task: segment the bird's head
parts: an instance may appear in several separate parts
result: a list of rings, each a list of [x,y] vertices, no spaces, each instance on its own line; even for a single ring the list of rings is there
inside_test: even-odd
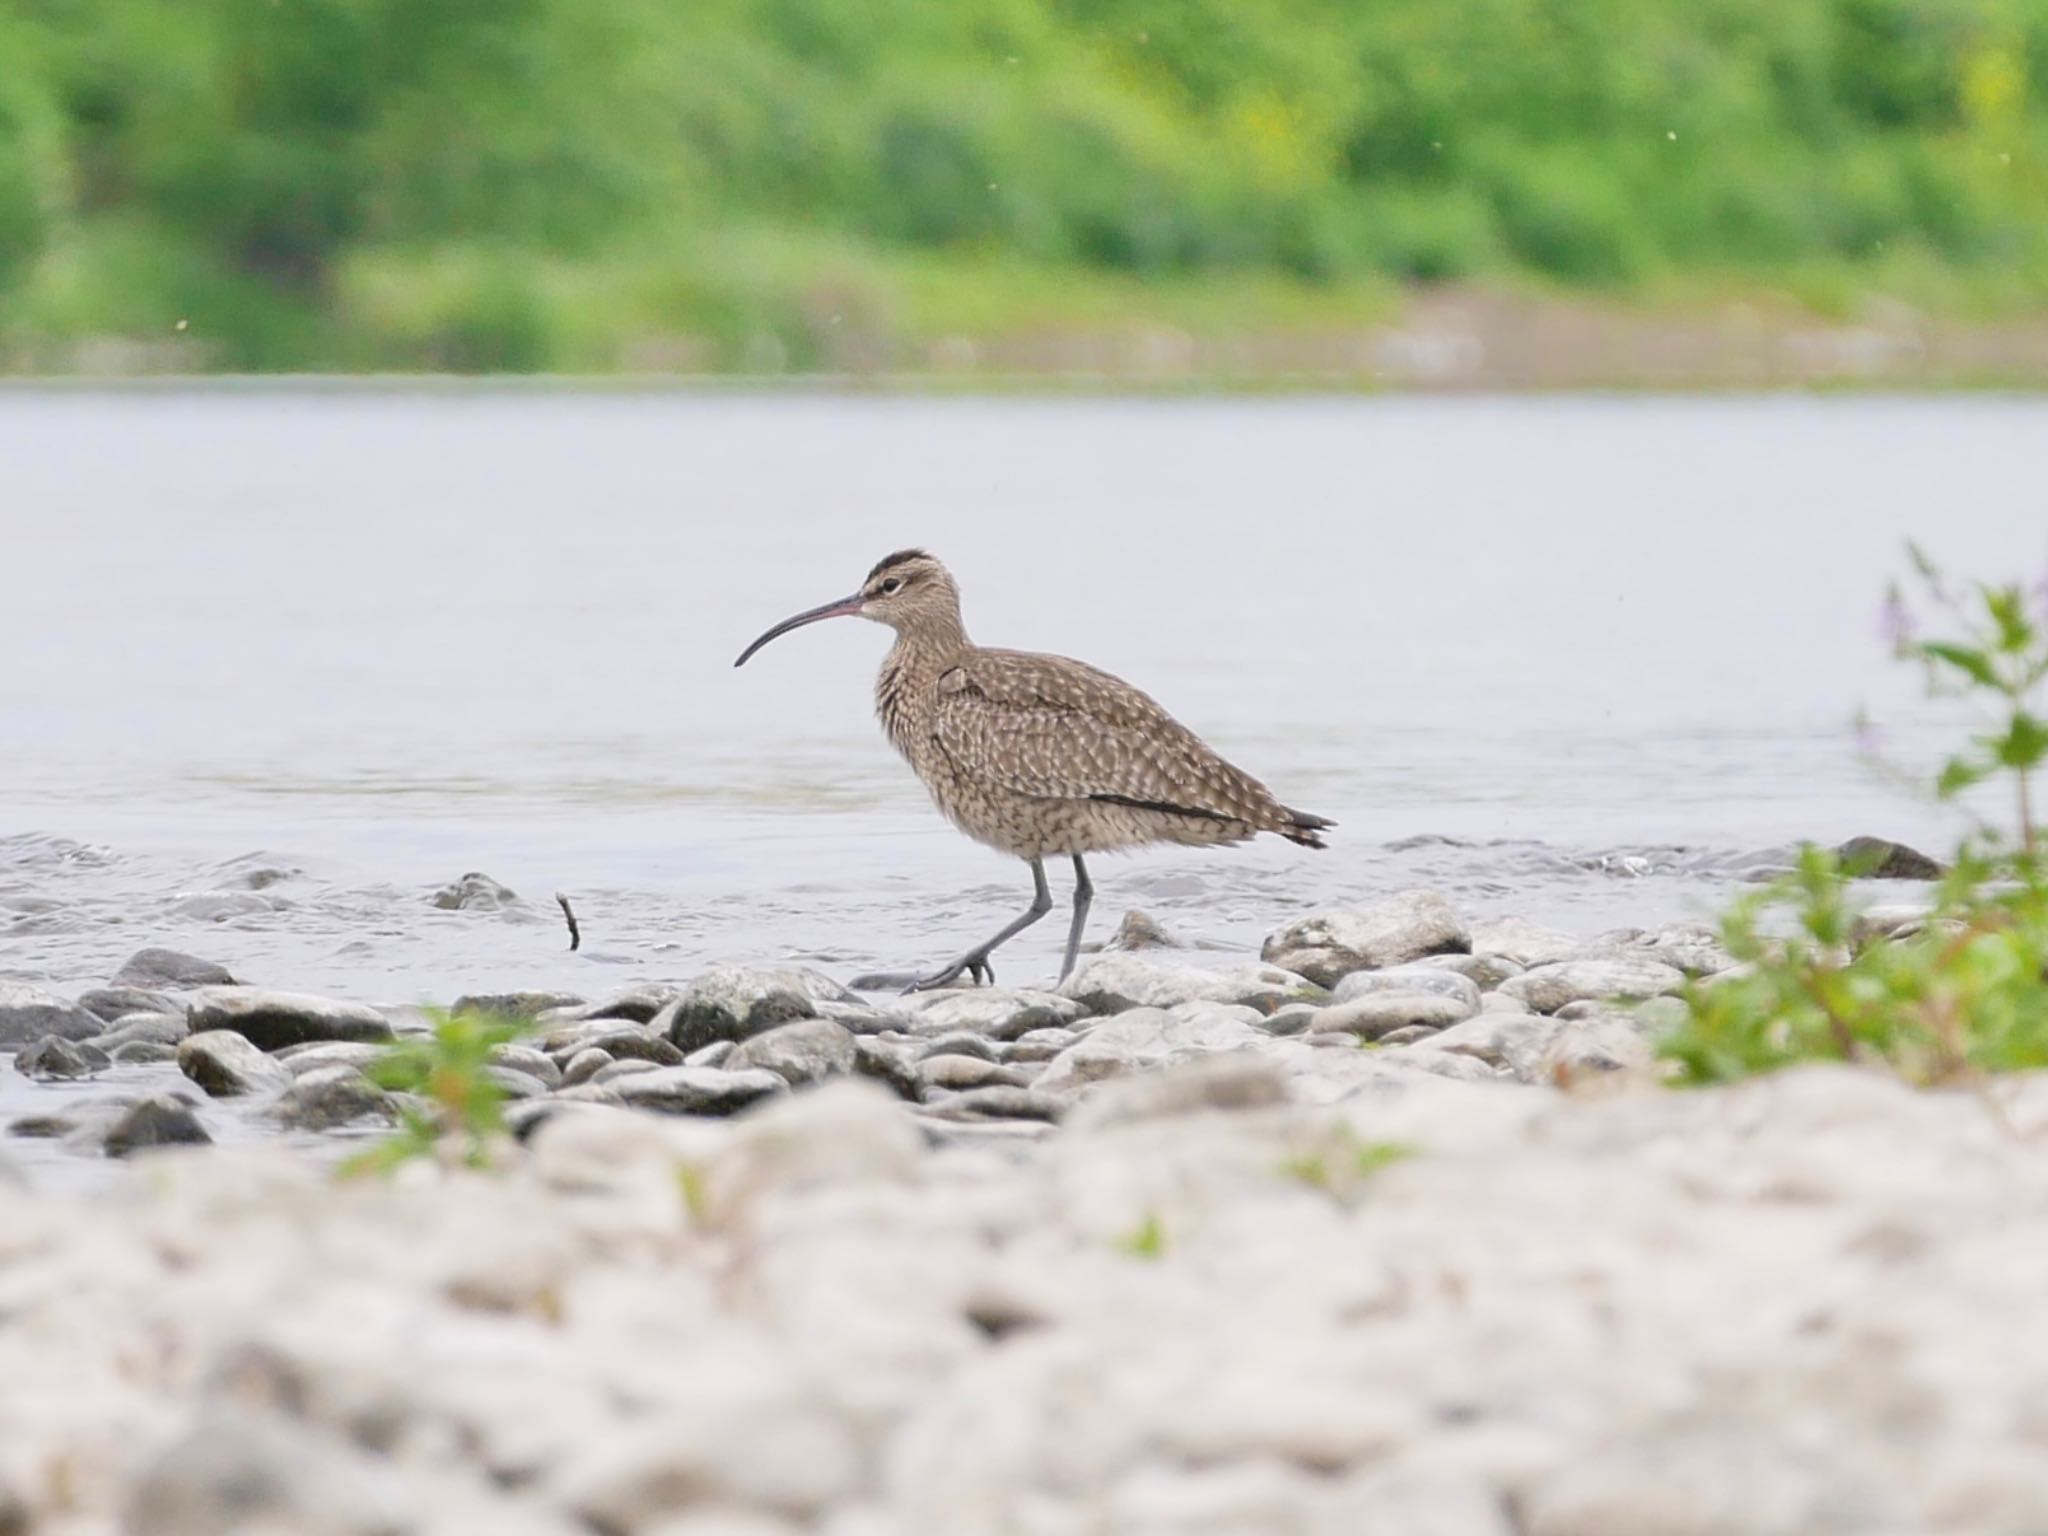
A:
[[[843,616],[859,616],[883,623],[901,632],[928,626],[944,626],[957,630],[959,623],[958,591],[948,570],[935,558],[921,549],[904,549],[879,560],[853,595],[793,615],[770,628],[746,647],[734,664],[740,666],[770,641],[794,629],[824,619]]]

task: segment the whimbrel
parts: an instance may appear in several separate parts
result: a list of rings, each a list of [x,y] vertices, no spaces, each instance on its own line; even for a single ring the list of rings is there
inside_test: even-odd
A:
[[[993,982],[992,952],[1053,908],[1043,859],[1069,855],[1075,872],[1073,911],[1060,976],[1064,982],[1075,962],[1093,892],[1083,854],[1160,843],[1202,846],[1240,843],[1266,831],[1318,850],[1330,820],[1283,806],[1259,781],[1222,758],[1148,696],[1115,677],[1067,657],[979,647],[964,633],[957,586],[944,565],[923,550],[906,549],[878,561],[855,594],[791,616],[756,638],[734,662],[741,666],[768,642],[798,627],[837,616],[861,616],[890,626],[897,634],[876,681],[876,708],[887,735],[951,821],[976,841],[1026,860],[1034,882],[1033,902],[1023,914],[948,965],[911,981],[912,990],[950,985],[962,975]]]

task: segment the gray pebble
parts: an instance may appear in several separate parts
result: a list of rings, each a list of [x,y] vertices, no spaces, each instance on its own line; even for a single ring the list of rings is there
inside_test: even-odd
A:
[[[206,1144],[213,1140],[192,1106],[181,1099],[165,1096],[151,1096],[135,1103],[124,1110],[105,1132],[101,1145],[108,1156],[124,1157],[138,1151],[165,1146]]]

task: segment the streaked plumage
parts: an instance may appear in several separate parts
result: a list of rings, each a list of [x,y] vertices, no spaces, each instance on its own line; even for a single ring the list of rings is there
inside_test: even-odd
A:
[[[1076,909],[1061,978],[1073,967],[1090,891],[1081,854],[1155,843],[1231,845],[1268,831],[1315,849],[1330,821],[1281,805],[1259,781],[1222,758],[1144,693],[1105,672],[1069,658],[975,646],[963,631],[957,588],[943,565],[922,550],[897,551],[876,564],[855,596],[798,615],[772,629],[741,654],[742,663],[767,641],[804,622],[856,613],[892,625],[898,636],[877,677],[876,706],[886,733],[928,789],[940,810],[970,837],[1031,863],[1039,897],[1025,917],[951,967],[918,981],[929,986],[986,970],[989,950],[1050,909],[1041,860],[1050,854],[1073,856],[1077,875]]]

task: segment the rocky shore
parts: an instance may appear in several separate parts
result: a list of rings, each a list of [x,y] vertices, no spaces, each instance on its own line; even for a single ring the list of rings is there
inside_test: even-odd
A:
[[[1685,981],[1731,968],[1709,931],[1685,925],[1580,937],[1515,919],[1472,924],[1438,894],[1419,890],[1370,906],[1308,914],[1269,935],[1257,960],[1183,950],[1137,914],[1057,992],[999,987],[880,998],[807,968],[725,968],[593,999],[519,991],[453,1005],[531,1022],[493,1065],[519,1146],[492,1175],[415,1163],[390,1180],[335,1181],[328,1166],[407,1108],[362,1071],[386,1041],[428,1028],[426,1013],[252,987],[208,961],[157,949],[76,998],[0,982],[0,1054],[13,1053],[0,1164],[0,1534],[591,1532],[687,1536],[1308,1532],[1562,1536],[2030,1530],[2048,1527],[2048,1376],[2025,1318],[2040,1294],[2048,1092],[2030,1078],[2001,1084],[1998,1106],[1845,1069],[1807,1069],[1724,1091],[1661,1088],[1653,1048]],[[88,1162],[111,1171],[90,1191],[46,1174]]]

